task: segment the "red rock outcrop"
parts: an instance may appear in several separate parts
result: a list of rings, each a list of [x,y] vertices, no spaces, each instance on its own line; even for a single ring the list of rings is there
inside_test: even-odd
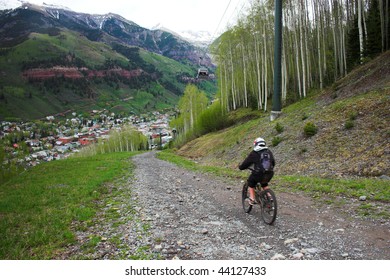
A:
[[[32,80],[44,80],[52,78],[58,78],[62,77],[70,79],[75,79],[99,77],[103,78],[103,77],[115,75],[123,77],[130,79],[130,78],[137,77],[143,74],[145,72],[141,69],[129,70],[119,68],[104,70],[92,70],[85,68],[68,67],[64,67],[56,66],[58,67],[46,68],[40,68],[30,69],[23,72],[23,77]]]

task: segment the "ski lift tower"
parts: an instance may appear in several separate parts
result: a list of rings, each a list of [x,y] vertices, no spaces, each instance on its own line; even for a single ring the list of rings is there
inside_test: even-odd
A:
[[[281,113],[281,59],[282,37],[282,0],[275,0],[275,35],[274,58],[274,91],[272,101],[271,121],[272,121],[279,117]]]

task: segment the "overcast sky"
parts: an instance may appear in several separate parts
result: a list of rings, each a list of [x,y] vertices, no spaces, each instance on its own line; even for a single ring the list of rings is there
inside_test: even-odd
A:
[[[82,12],[94,14],[103,14],[111,12],[118,14],[129,20],[133,21],[143,27],[151,28],[158,24],[175,31],[189,30],[196,31],[209,31],[212,36],[215,32],[219,33],[224,30],[229,21],[231,25],[235,22],[236,16],[242,9],[243,5],[248,6],[249,0],[102,0],[28,0],[25,2],[35,3],[40,5],[44,2],[48,4],[53,4],[65,6],[76,12]]]

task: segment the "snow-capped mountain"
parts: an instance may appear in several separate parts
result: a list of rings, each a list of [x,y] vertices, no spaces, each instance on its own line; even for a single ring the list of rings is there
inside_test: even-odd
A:
[[[211,34],[207,31],[197,31],[185,30],[183,31],[179,31],[178,33],[181,37],[185,38],[192,43],[202,46],[206,46],[210,45],[213,39]]]
[[[46,8],[54,9],[58,9],[72,11],[71,9],[65,6],[58,5],[52,4],[48,4],[44,2],[43,1],[43,5],[42,6]]]
[[[166,27],[160,23],[157,24],[150,29],[153,30],[160,30],[168,32],[177,36],[178,37],[182,38],[182,39],[195,45],[195,46],[203,48],[208,47],[212,40],[212,34],[209,33],[211,32],[205,31],[196,31],[188,30],[174,31]]]

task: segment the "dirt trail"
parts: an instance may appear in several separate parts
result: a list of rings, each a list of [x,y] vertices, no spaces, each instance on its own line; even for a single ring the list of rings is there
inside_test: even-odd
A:
[[[78,241],[56,257],[60,259],[193,259],[198,260],[239,259],[290,259],[339,260],[343,259],[382,260],[390,260],[390,220],[373,221],[354,216],[352,209],[360,202],[352,201],[346,204],[351,208],[341,212],[336,202],[331,204],[321,204],[302,194],[294,194],[277,191],[278,205],[278,218],[273,226],[265,225],[260,216],[260,211],[257,207],[249,214],[245,214],[241,205],[241,190],[242,182],[189,171],[156,158],[156,152],[147,152],[131,158],[136,167],[133,176],[125,180],[119,186],[119,195],[115,195],[103,202],[102,210],[93,221],[86,224],[74,224],[75,229],[82,228],[76,234]],[[91,242],[100,237],[100,241],[91,248]],[[389,211],[389,204],[382,204],[384,211]]]
[[[150,236],[141,242],[151,249],[149,253],[156,253],[166,259],[281,259],[390,259],[390,221],[371,221],[356,217],[348,211],[342,213],[334,204],[320,205],[305,195],[277,192],[278,202],[278,217],[273,227],[263,223],[256,207],[249,215],[244,213],[241,206],[241,181],[226,179],[189,171],[155,158],[155,151],[134,156],[133,161],[136,165],[134,182],[132,182],[133,196],[138,197],[139,213],[142,220],[150,225]]]

